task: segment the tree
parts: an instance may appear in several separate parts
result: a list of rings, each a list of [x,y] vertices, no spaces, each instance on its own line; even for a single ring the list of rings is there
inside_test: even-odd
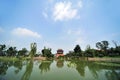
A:
[[[96,46],[98,49],[102,49],[103,46],[102,46],[101,42],[97,42],[96,45]]]
[[[45,46],[43,50],[42,48],[42,55],[45,57],[53,57],[53,55],[51,51],[53,50],[51,48],[47,48],[46,50]]]
[[[7,55],[10,56],[16,56],[17,51],[16,47],[9,47],[7,51]]]
[[[109,44],[108,41],[102,41],[103,49],[105,52],[107,49]]]
[[[91,49],[90,45],[87,45],[86,48],[85,52],[85,56],[89,57],[93,57],[94,49]]]
[[[6,45],[4,44],[5,45],[0,45],[0,56],[5,56],[6,49]]]
[[[105,55],[107,55],[107,50],[109,43],[108,41],[100,41],[102,42],[97,42],[96,45],[97,48],[104,51]]]
[[[82,56],[81,51],[81,49],[79,45],[76,45],[74,49],[75,55],[76,56]]]
[[[31,46],[30,56],[33,57],[34,57],[35,53],[36,55],[37,48],[37,44],[35,43],[31,43],[30,48]]]
[[[21,48],[23,49],[18,51],[18,56],[25,56],[28,51],[26,48]]]

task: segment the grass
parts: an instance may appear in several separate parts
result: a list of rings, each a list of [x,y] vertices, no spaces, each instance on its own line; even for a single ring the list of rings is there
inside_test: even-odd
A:
[[[120,64],[116,63],[106,62],[95,62],[95,64],[103,65],[106,66],[119,67],[120,67]]]
[[[15,61],[24,60],[28,60],[32,58],[28,57],[18,57],[20,58],[14,57],[9,57],[3,56],[5,57],[0,57],[0,60],[7,61]]]

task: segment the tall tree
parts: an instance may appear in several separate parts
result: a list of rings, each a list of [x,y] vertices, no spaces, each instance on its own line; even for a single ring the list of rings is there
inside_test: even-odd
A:
[[[4,44],[5,45],[0,45],[0,56],[4,56],[6,51],[6,45]]]
[[[102,49],[103,46],[102,46],[101,42],[97,42],[96,45],[96,46],[98,49]]]
[[[82,56],[81,51],[81,49],[79,45],[76,45],[74,49],[75,55],[76,56]]]
[[[109,42],[107,41],[100,41],[102,42],[97,42],[96,45],[97,48],[103,51],[104,51],[105,55],[107,55],[107,49],[109,45]]]
[[[106,51],[108,47],[109,43],[108,41],[102,41],[103,49],[104,50]]]
[[[108,48],[109,42],[107,41],[100,41],[102,42],[97,42],[96,45],[97,48],[102,50],[106,50]]]
[[[35,43],[31,43],[30,48],[31,46],[30,56],[33,57],[34,57],[35,53],[36,55],[37,48],[37,44]]]
[[[17,51],[16,47],[9,47],[7,50],[7,55],[10,56],[16,56]]]
[[[46,50],[45,46],[43,50],[42,48],[42,55],[45,57],[53,57],[52,52],[51,53],[52,49],[51,48],[47,48]]]
[[[18,56],[25,56],[28,51],[26,48],[21,48],[23,49],[18,51]]]

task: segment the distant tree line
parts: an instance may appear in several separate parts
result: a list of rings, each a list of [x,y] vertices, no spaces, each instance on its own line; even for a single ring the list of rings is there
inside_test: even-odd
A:
[[[2,45],[1,43],[0,48],[0,56],[14,57],[25,56],[23,57],[29,56],[33,58],[35,55],[35,57],[40,56],[46,57],[51,58],[49,57],[54,57],[54,56],[51,51],[53,50],[50,48],[43,47],[45,48],[41,50],[41,53],[43,54],[37,54],[37,44],[35,43],[31,43],[30,45],[30,49],[32,50],[29,51],[25,48],[20,49],[22,50],[17,50],[17,48],[12,46],[8,47],[4,44]]]
[[[116,47],[109,47],[109,45],[110,45],[108,41],[104,40],[104,41],[97,42],[95,45],[97,49],[91,48],[90,45],[87,45],[85,50],[84,51],[82,50],[81,49],[80,45],[76,45],[74,49],[72,50],[74,51],[70,51],[64,56],[69,57],[101,57],[108,56],[112,57],[116,56],[120,56],[120,45],[116,44],[118,43],[114,41],[113,42],[115,46]],[[16,56],[17,57],[22,56],[26,57],[25,56],[35,57],[33,56],[41,56],[51,58],[49,57],[54,57],[54,54],[52,54],[52,50],[53,49],[44,47],[41,51],[41,53],[37,54],[36,55],[37,51],[37,44],[35,43],[31,43],[30,46],[31,50],[29,51],[25,48],[20,49],[22,50],[17,50],[17,48],[12,46],[8,47],[4,44],[2,45],[1,43],[0,48],[0,56],[9,56],[7,57],[14,56],[12,57]]]
[[[16,47],[10,46],[11,47],[7,47],[4,43],[3,45],[0,45],[0,56],[26,56],[28,51],[26,48],[22,48],[21,50],[17,50]]]
[[[120,45],[116,45],[118,44],[114,41],[113,42],[115,46],[116,47],[109,47],[109,42],[105,40],[104,41],[98,42],[96,44],[96,48],[98,49],[94,49],[89,46],[91,45],[87,45],[86,48],[86,50],[84,51],[81,50],[80,45],[76,45],[74,49],[72,50],[74,51],[70,51],[65,55],[68,57],[83,57],[81,56],[88,57],[101,57],[108,56],[112,57],[116,56],[120,56]]]

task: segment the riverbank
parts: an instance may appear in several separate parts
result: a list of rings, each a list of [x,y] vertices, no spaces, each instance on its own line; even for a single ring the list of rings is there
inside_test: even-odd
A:
[[[95,61],[108,62],[115,62],[120,63],[120,57],[104,57],[102,58],[96,57],[92,58],[87,58],[89,59],[85,58],[79,58],[79,60],[86,60],[91,61]],[[9,61],[23,60],[30,60],[32,58],[28,57],[22,57],[16,58],[18,57],[0,57],[0,60]],[[51,58],[41,57],[33,57],[33,60],[51,60],[52,59],[53,60],[55,58]],[[68,59],[71,60],[72,60],[72,59]],[[64,59],[64,58],[63,57],[63,59]],[[73,60],[74,60],[75,59],[73,59]]]
[[[106,57],[100,58],[96,57],[94,58],[88,58],[88,61],[98,61],[111,62],[116,62],[120,63],[120,58],[118,57],[110,58],[112,57]]]

